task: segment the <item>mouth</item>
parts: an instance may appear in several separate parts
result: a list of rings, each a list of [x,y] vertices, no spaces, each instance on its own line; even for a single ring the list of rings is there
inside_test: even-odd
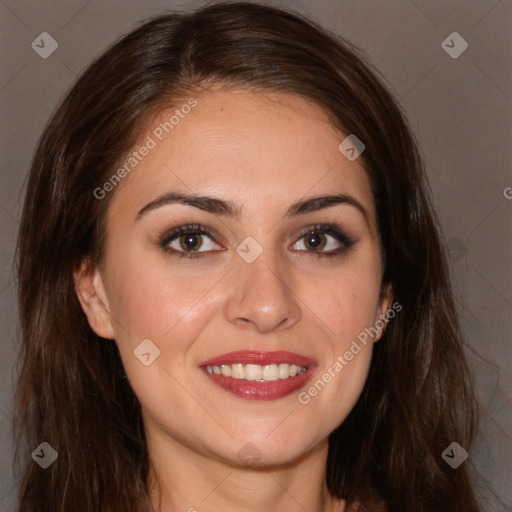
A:
[[[275,400],[287,396],[301,388],[312,376],[316,364],[313,360],[290,352],[280,351],[270,352],[241,351],[225,354],[201,363],[200,368],[211,381],[222,389],[243,398],[251,400]]]

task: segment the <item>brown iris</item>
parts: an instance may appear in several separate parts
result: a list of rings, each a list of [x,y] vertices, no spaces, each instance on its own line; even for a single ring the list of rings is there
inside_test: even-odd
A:
[[[181,235],[180,239],[180,247],[186,251],[197,251],[201,247],[202,243],[201,235],[197,234],[189,234]]]
[[[326,239],[324,234],[315,231],[311,231],[305,235],[305,244],[307,248],[315,251],[316,250],[320,249],[320,250],[324,248],[326,244]]]

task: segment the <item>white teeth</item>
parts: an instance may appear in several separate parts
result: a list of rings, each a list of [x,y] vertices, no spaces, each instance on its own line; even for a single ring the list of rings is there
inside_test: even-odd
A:
[[[207,371],[211,374],[221,375],[237,379],[242,379],[250,381],[276,381],[281,379],[285,379],[299,375],[305,372],[307,368],[292,364],[286,363],[274,364],[262,365],[250,364],[214,365],[210,365],[206,366]]]
[[[231,366],[226,365],[222,365],[221,370],[222,375],[229,377],[231,377],[232,373],[232,369]]]
[[[242,364],[233,364],[232,367],[232,374],[231,376],[236,379],[245,379],[245,372],[244,365]]]
[[[281,379],[285,379],[289,377],[290,376],[289,369],[290,365],[287,363],[283,363],[279,364],[279,378]]]
[[[272,381],[279,380],[279,370],[277,364],[271,364],[269,365],[265,365],[263,372],[263,380],[268,381]]]
[[[252,381],[255,380],[261,380],[262,376],[262,368],[260,365],[248,364],[246,365],[245,366],[245,376],[246,380]]]

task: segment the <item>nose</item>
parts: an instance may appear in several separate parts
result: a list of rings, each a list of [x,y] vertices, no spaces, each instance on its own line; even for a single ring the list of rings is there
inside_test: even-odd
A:
[[[241,327],[254,330],[260,333],[269,333],[277,330],[286,329],[297,323],[301,317],[300,301],[292,288],[291,278],[283,272],[271,250],[267,249],[253,263],[247,263],[240,258],[236,263],[236,270],[232,273],[229,285],[229,293],[225,308],[225,313],[229,322]]]

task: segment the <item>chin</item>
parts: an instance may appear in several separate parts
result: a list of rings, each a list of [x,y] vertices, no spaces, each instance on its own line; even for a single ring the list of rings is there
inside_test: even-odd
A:
[[[228,456],[230,463],[238,467],[256,467],[260,468],[292,464],[296,461],[307,455],[316,444],[310,440],[302,439],[293,439],[293,436],[283,432],[280,436],[275,432],[258,436],[259,435],[249,435],[230,441],[230,452]],[[232,449],[235,445],[237,448],[233,453]]]

